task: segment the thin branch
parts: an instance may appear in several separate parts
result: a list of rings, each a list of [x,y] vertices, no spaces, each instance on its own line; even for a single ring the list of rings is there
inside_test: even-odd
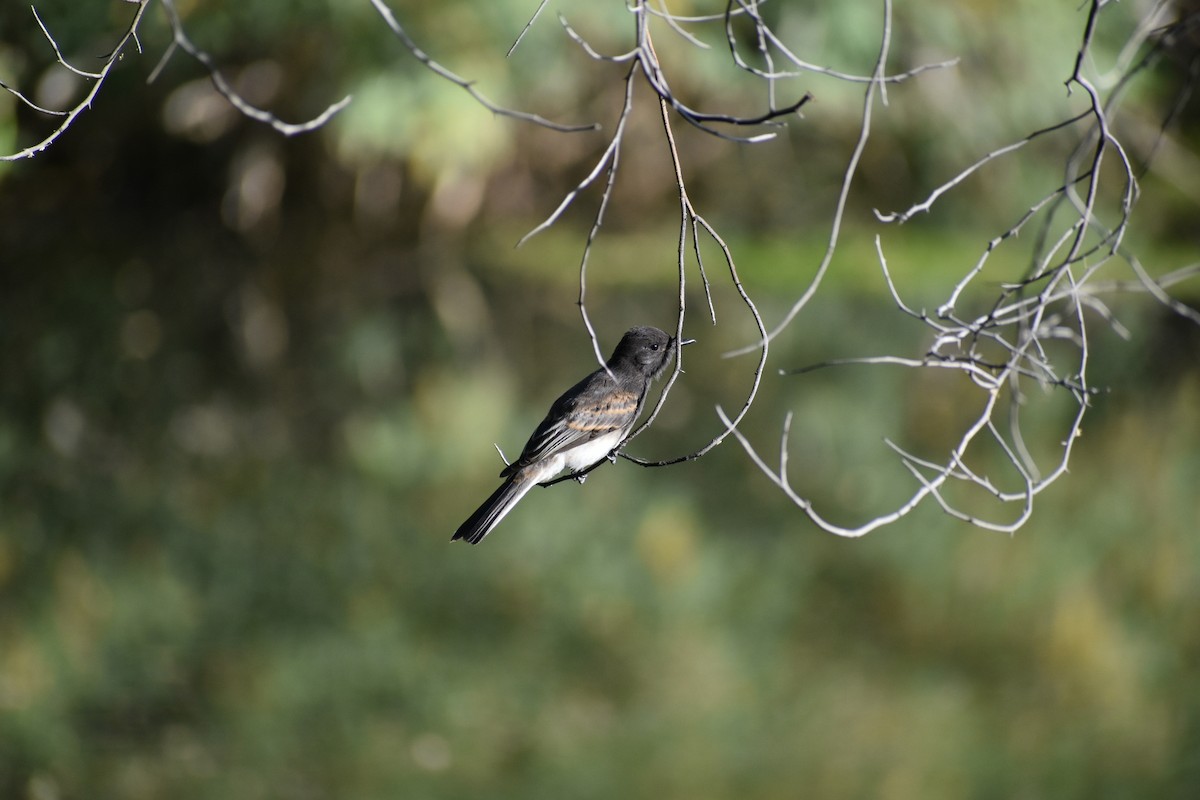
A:
[[[78,76],[88,79],[97,80],[102,77],[102,73],[98,72],[89,72],[77,68],[65,60],[55,38],[53,37],[34,6],[29,6],[42,33],[53,49],[59,64]],[[115,55],[115,51],[110,56],[110,58]]]
[[[0,81],[0,88],[8,92],[22,102],[26,106],[39,113],[51,116],[68,116],[70,112],[61,110],[49,109],[38,105],[18,90],[2,81]]]
[[[764,37],[766,41],[797,68],[800,72],[779,72],[765,73],[754,69],[742,61],[734,48],[733,56],[738,65],[763,78],[771,77],[776,78],[795,77],[807,73],[819,74],[851,83],[900,83],[911,79],[927,71],[955,67],[961,60],[957,58],[918,66],[905,72],[888,75],[857,75],[810,63],[801,58],[790,49],[758,15],[755,7],[762,2],[748,4],[748,0],[737,0],[739,9],[732,9],[732,2],[727,3],[726,21],[737,13],[752,15],[755,22],[757,32]]]
[[[533,25],[549,1],[550,0],[541,0],[541,1],[531,17],[526,23],[517,37],[506,53],[506,58],[510,58]]]
[[[1092,111],[1088,110],[1066,120],[1038,130],[1015,142],[992,151],[938,187],[923,201],[902,212],[883,213],[875,209],[875,216],[882,222],[888,223],[892,222],[905,223],[916,214],[928,212],[940,197],[962,183],[981,168],[994,161],[1018,150],[1041,136],[1058,131],[1092,116]]]
[[[587,237],[580,261],[579,274],[579,291],[577,303],[597,361],[607,370],[607,365],[600,348],[597,335],[586,308],[586,278],[588,262],[592,247],[603,223],[604,216],[612,195],[620,163],[620,147],[624,137],[627,122],[633,106],[633,70],[630,69],[625,80],[625,99],[609,148],[600,161],[608,161],[606,182],[597,211]],[[535,230],[522,239],[521,243],[538,231]],[[557,213],[561,214],[561,210],[570,200],[569,196]]]
[[[322,127],[353,100],[349,94],[329,106],[317,116],[300,123],[285,122],[272,113],[256,107],[244,99],[225,78],[210,55],[196,45],[187,35],[173,0],[160,0],[172,30],[173,44],[197,61],[207,70],[215,88],[242,115],[269,126],[282,135],[290,137],[310,132]],[[169,48],[155,73],[156,75],[173,51]]]
[[[497,105],[484,96],[471,82],[459,76],[435,61],[419,47],[399,23],[390,8],[381,0],[369,0],[388,26],[409,52],[428,69],[440,77],[458,86],[468,93],[475,101],[494,114],[536,124],[555,131],[571,133],[598,130],[598,124],[570,125],[553,122],[539,115],[510,109]]]

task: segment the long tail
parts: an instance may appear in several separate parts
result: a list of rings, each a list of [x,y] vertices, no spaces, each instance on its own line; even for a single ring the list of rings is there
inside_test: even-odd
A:
[[[535,481],[515,473],[506,479],[490,497],[461,525],[452,537],[452,541],[463,539],[472,544],[478,544],[501,520],[532,487]]]

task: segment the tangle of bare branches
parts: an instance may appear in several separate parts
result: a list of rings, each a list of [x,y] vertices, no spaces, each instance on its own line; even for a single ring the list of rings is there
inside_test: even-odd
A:
[[[638,77],[657,95],[681,208],[677,253],[678,337],[683,336],[690,239],[713,325],[717,319],[699,242],[701,230],[720,245],[732,280],[761,334],[757,343],[729,354],[760,353],[743,406],[732,416],[717,408],[723,429],[695,452],[654,463],[615,452],[644,466],[660,466],[700,457],[733,434],[756,465],[821,529],[843,536],[858,536],[898,520],[930,498],[947,514],[986,529],[1013,532],[1031,517],[1035,497],[1065,473],[1094,389],[1087,380],[1090,313],[1121,334],[1124,330],[1101,299],[1103,286],[1092,279],[1113,258],[1128,264],[1145,290],[1179,314],[1196,313],[1168,295],[1121,245],[1138,193],[1134,164],[1109,124],[1128,78],[1151,62],[1154,49],[1103,94],[1086,72],[1102,1],[1091,2],[1068,87],[1082,90],[1089,100],[1087,110],[1045,126],[1014,143],[997,148],[933,190],[927,199],[904,212],[877,215],[880,221],[900,224],[933,208],[938,201],[988,165],[1041,138],[1068,135],[1078,138],[1060,182],[993,240],[933,315],[911,308],[902,297],[889,268],[881,240],[875,241],[880,269],[897,310],[927,326],[933,341],[926,353],[828,361],[791,374],[850,364],[952,370],[965,374],[982,397],[981,410],[943,459],[921,457],[889,439],[884,442],[914,479],[915,491],[895,508],[850,527],[828,521],[792,484],[786,468],[792,415],[784,419],[778,468],[771,468],[738,427],[754,402],[767,360],[769,343],[791,327],[822,287],[839,246],[848,197],[871,132],[877,102],[887,103],[886,86],[957,63],[952,59],[890,75],[887,68],[893,27],[891,0],[883,0],[880,44],[873,69],[866,75],[816,66],[787,46],[765,20],[757,0],[728,0],[722,13],[689,17],[671,15],[664,3],[633,2],[627,7],[635,22],[631,50],[604,56],[560,16],[563,29],[593,60],[626,64],[624,102],[612,135],[592,170],[522,242],[557,223],[578,197],[605,174],[606,178],[579,265],[579,306],[583,325],[601,364],[601,347],[585,306],[588,257],[611,199]],[[812,98],[806,90],[794,101],[778,104],[779,83],[814,74],[864,85],[859,132],[832,209],[827,249],[808,284],[770,331],[739,280],[732,252],[692,203],[686,188],[686,168],[672,131],[672,114],[708,134],[747,145],[773,138],[775,130],[740,137],[716,126],[774,126],[791,117]],[[698,112],[673,94],[667,71],[656,53],[649,24],[656,19],[697,48],[708,47],[689,27],[720,23],[733,65],[766,84],[767,110],[751,116]],[[1021,411],[1027,382],[1069,396],[1075,407],[1053,463],[1041,466],[1025,440]],[[962,313],[959,301],[975,287],[993,252],[1010,241],[1027,225],[1038,225],[1036,251],[1024,280],[1002,288],[982,314]],[[946,492],[951,484],[968,484],[982,489],[1015,514],[986,517],[958,505]],[[1101,207],[1110,195],[1104,163],[1115,157],[1120,175],[1114,220],[1106,222]],[[752,26],[757,66],[744,55],[733,27],[735,18]],[[976,465],[981,443],[989,443],[1011,477],[1005,482],[991,473],[994,461]],[[674,371],[648,418],[631,438],[653,423],[683,365],[677,357]],[[1142,24],[1125,53],[1139,52],[1156,27]],[[1051,344],[1073,347],[1074,358],[1064,358]]]
[[[865,368],[951,371],[968,380],[975,409],[942,452],[922,453],[886,438],[880,449],[911,475],[911,492],[888,509],[864,511],[863,519],[840,524],[816,508],[809,491],[788,472],[794,414],[788,411],[780,427],[778,461],[772,464],[741,428],[759,396],[773,342],[796,328],[825,286],[842,242],[848,204],[877,116],[887,109],[889,87],[959,63],[954,57],[896,72],[888,70],[894,30],[892,0],[878,0],[880,33],[874,53],[855,68],[823,66],[771,26],[765,0],[724,0],[690,16],[672,12],[668,0],[626,0],[625,51],[607,55],[560,13],[561,32],[595,63],[623,65],[621,102],[593,165],[517,246],[557,224],[585,193],[599,195],[577,266],[579,320],[600,365],[604,350],[588,309],[590,257],[611,205],[627,148],[646,145],[631,140],[630,118],[647,102],[661,120],[662,156],[670,165],[679,204],[678,236],[673,239],[678,342],[688,322],[688,280],[699,280],[711,326],[727,313],[714,302],[713,282],[727,279],[758,333],[753,340],[727,356],[756,353],[740,407],[733,414],[718,406],[709,441],[682,455],[654,462],[624,453],[628,443],[655,422],[683,370],[683,348],[677,349],[673,370],[644,422],[611,453],[650,468],[698,459],[732,436],[760,471],[819,528],[839,536],[858,537],[903,518],[928,501],[954,518],[988,530],[1014,532],[1030,519],[1037,496],[1065,474],[1097,388],[1088,374],[1096,328],[1105,327],[1124,337],[1130,335],[1108,305],[1112,294],[1142,292],[1172,313],[1200,324],[1200,312],[1173,296],[1171,289],[1200,275],[1197,263],[1156,276],[1127,245],[1126,236],[1140,196],[1140,180],[1200,77],[1200,55],[1178,45],[1195,39],[1200,12],[1179,13],[1173,0],[1154,0],[1107,71],[1097,67],[1096,29],[1113,2],[1089,0],[1080,9],[1081,31],[1064,87],[1074,96],[1072,110],[1017,139],[998,143],[902,211],[875,212],[878,221],[897,229],[918,216],[931,214],[986,169],[1020,157],[1032,144],[1053,145],[1065,152],[1061,174],[1047,178],[1033,204],[1003,223],[930,312],[911,301],[890,263],[882,235],[874,240],[879,274],[897,314],[920,328],[926,338],[921,350],[828,360],[779,372],[788,381],[820,369]],[[862,93],[856,134],[830,207],[824,251],[814,270],[796,264],[796,274],[812,274],[771,325],[741,281],[734,252],[688,191],[690,164],[676,137],[676,122],[736,147],[760,145],[799,120],[813,97],[804,81],[843,81]],[[91,82],[85,96],[70,109],[44,109],[16,87],[0,82],[23,106],[59,121],[46,137],[0,160],[32,158],[61,138],[91,105],[126,54],[143,49],[138,35],[151,0],[136,0],[128,23],[97,71],[80,70],[64,57],[49,25],[33,10],[43,36],[62,67]],[[688,68],[661,57],[654,44],[658,34],[680,38],[686,51],[720,57],[762,91],[751,111],[702,110],[675,91],[686,82]],[[1149,146],[1138,157],[1120,135],[1124,95],[1135,80],[1178,50],[1192,55],[1181,73],[1188,76]],[[191,40],[173,0],[160,0],[172,37],[150,79],[180,50],[205,68],[215,87],[239,112],[289,136],[320,128],[350,102],[348,95],[307,122],[289,123],[247,102],[224,77],[211,56]],[[368,0],[401,47],[434,75],[463,91],[490,113],[568,134],[601,130],[598,124],[567,124],[497,105],[467,79],[437,62],[410,36],[384,0]],[[1049,442],[1022,417],[1034,390],[1062,399],[1069,411]],[[1020,278],[987,282],[995,252],[1012,250],[1021,232],[1032,244]],[[512,57],[549,3],[541,0],[507,52]],[[702,256],[706,246],[720,249],[725,273],[716,278]],[[973,499],[981,493],[989,500],[984,511]],[[587,470],[555,480],[584,479]]]
[[[930,498],[947,515],[987,530],[1013,533],[1031,518],[1036,497],[1066,473],[1091,400],[1097,391],[1088,378],[1094,318],[1120,335],[1129,335],[1102,299],[1115,292],[1144,291],[1173,312],[1200,324],[1200,313],[1169,295],[1167,288],[1199,274],[1195,264],[1156,279],[1123,244],[1139,194],[1138,168],[1113,129],[1123,91],[1138,74],[1153,65],[1187,19],[1162,28],[1169,4],[1157,3],[1123,48],[1117,76],[1099,80],[1089,74],[1097,22],[1107,3],[1093,0],[1087,6],[1082,36],[1066,86],[1086,94],[1086,110],[992,151],[934,189],[927,198],[903,212],[876,213],[881,222],[902,224],[918,213],[927,213],[985,165],[1010,156],[1040,137],[1074,137],[1061,180],[1006,230],[993,238],[933,314],[913,308],[901,297],[879,237],[875,244],[880,270],[897,310],[926,326],[933,341],[925,353],[833,360],[784,373],[796,375],[824,368],[855,365],[954,370],[969,378],[982,403],[943,457],[924,458],[887,439],[885,443],[915,480],[912,494],[893,508],[855,524],[841,525],[825,517],[794,483],[788,469],[792,412],[783,421],[777,464],[773,467],[724,412],[719,413],[756,466],[819,527],[838,536],[858,537],[898,520]],[[1035,244],[1024,279],[1002,286],[981,314],[964,310],[966,294],[981,295],[979,281],[993,253],[1029,225],[1037,226]],[[1058,434],[1050,457],[1034,455],[1022,416],[1030,386],[1067,396],[1074,409]],[[836,244],[836,233],[814,280],[770,335],[779,336],[814,294]],[[951,487],[977,487],[996,501],[990,514],[952,496]],[[1133,274],[1133,281],[1098,280],[1099,275],[1124,268]],[[862,112],[864,136],[870,120],[870,101]],[[847,185],[856,165],[853,158],[845,173]],[[1180,106],[1177,102],[1160,130],[1164,130]],[[886,9],[882,54],[889,36]],[[843,210],[840,203],[834,215],[835,231]]]

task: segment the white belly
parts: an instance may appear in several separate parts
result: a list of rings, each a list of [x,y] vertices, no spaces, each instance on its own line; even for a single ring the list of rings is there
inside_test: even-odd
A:
[[[625,431],[613,431],[544,460],[539,470],[539,482],[547,480],[566,470],[573,472],[585,469],[605,458],[620,442],[624,435]]]

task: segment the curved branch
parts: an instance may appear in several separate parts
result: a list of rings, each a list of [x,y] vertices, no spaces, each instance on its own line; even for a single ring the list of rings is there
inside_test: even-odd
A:
[[[506,108],[493,103],[476,88],[472,82],[461,77],[435,61],[416,44],[399,23],[390,8],[381,0],[369,0],[388,26],[409,52],[428,69],[440,77],[460,87],[482,106],[494,114],[532,123],[555,131],[571,133],[598,130],[598,124],[571,125],[554,122],[536,114]]]
[[[151,81],[159,73],[177,46],[198,62],[207,70],[215,88],[243,116],[268,125],[282,135],[290,137],[310,132],[323,126],[353,100],[350,94],[330,105],[315,117],[299,123],[287,123],[272,113],[256,107],[243,98],[225,78],[210,55],[196,45],[187,35],[173,0],[160,0],[169,22],[173,37],[172,47],[167,49],[151,77]]]

